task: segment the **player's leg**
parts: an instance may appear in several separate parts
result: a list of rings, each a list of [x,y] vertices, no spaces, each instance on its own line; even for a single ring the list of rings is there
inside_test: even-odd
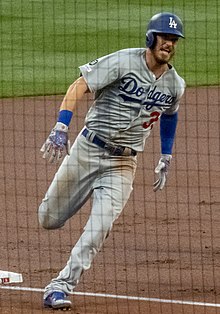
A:
[[[56,290],[63,291],[66,295],[70,294],[78,283],[81,275],[85,270],[89,269],[95,256],[100,249],[104,241],[108,235],[112,227],[113,223],[119,216],[129,198],[131,192],[136,166],[136,161],[126,159],[124,164],[122,164],[121,160],[112,162],[110,166],[108,159],[104,162],[106,167],[109,171],[105,171],[102,176],[99,177],[94,186],[92,211],[83,233],[73,249],[72,250],[71,255],[66,265],[57,278],[53,279],[50,284],[46,287],[45,294],[45,299],[52,291]]]
[[[38,215],[40,224],[47,229],[54,229],[62,227],[69,218],[76,213],[87,200],[91,193],[92,189],[92,184],[97,172],[97,165],[91,163],[91,160],[95,160],[94,154],[91,149],[90,151],[82,136],[76,140],[71,150],[70,156],[66,156],[66,157],[59,168],[43,200],[39,207]]]

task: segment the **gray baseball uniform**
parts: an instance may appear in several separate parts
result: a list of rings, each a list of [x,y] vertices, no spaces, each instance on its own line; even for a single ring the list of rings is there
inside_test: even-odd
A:
[[[71,149],[70,156],[66,156],[54,178],[39,208],[39,221],[45,228],[52,229],[58,228],[64,225],[66,221],[80,209],[91,195],[93,200],[91,214],[80,238],[72,250],[69,260],[57,278],[53,279],[45,290],[45,297],[53,291],[64,291],[67,295],[71,293],[77,284],[84,270],[89,268],[93,259],[111,230],[113,223],[119,216],[129,198],[132,188],[137,162],[136,152],[143,151],[146,138],[148,137],[155,122],[159,120],[161,113],[172,114],[178,110],[180,99],[184,92],[185,82],[172,67],[157,79],[153,73],[147,68],[145,57],[146,48],[135,48],[133,49],[125,49],[100,58],[84,65],[80,66],[80,70],[91,92],[95,92],[95,99],[85,119],[85,126],[76,139]],[[114,155],[116,146],[122,147],[124,153]]]

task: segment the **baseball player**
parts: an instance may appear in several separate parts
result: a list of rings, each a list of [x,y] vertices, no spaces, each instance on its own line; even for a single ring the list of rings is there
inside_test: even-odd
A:
[[[154,192],[164,188],[172,156],[172,149],[177,125],[179,104],[185,88],[185,82],[177,73],[174,67],[169,63],[174,54],[179,38],[183,36],[183,26],[179,17],[174,14],[166,12],[157,14],[150,19],[147,29],[145,48],[124,49],[99,58],[79,67],[81,75],[68,89],[61,105],[57,122],[41,149],[44,158],[48,158],[50,162],[59,160],[67,153],[52,182],[39,208],[39,222],[45,229],[52,229],[61,228],[84,204],[92,196],[92,206],[90,215],[80,238],[73,248],[69,259],[66,265],[54,279],[46,286],[43,300],[44,306],[56,309],[65,309],[71,307],[71,301],[67,298],[73,291],[78,283],[83,272],[89,269],[94,258],[100,250],[114,223],[121,213],[130,196],[137,166],[137,154],[143,151],[145,143],[155,123],[160,120],[161,154],[155,172],[158,176],[153,186]],[[87,92],[95,94],[95,98],[85,118],[85,125],[78,135],[70,150],[68,135],[69,126],[76,107],[80,104],[84,96]]]

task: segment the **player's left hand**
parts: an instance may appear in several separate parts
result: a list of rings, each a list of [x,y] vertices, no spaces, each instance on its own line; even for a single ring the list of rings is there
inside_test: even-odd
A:
[[[173,155],[163,154],[160,159],[156,168],[155,169],[155,173],[159,175],[159,177],[155,182],[153,185],[153,189],[155,193],[157,190],[161,190],[164,188],[166,181],[169,167],[170,167],[171,160]]]
[[[68,138],[68,126],[60,122],[57,122],[55,126],[52,130],[46,141],[43,145],[40,150],[43,154],[43,158],[48,159],[51,164],[55,161],[59,161],[63,156],[65,151],[69,156],[70,154],[70,142]]]

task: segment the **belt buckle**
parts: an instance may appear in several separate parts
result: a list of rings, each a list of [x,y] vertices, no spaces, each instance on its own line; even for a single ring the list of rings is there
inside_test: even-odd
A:
[[[110,155],[121,156],[124,150],[124,147],[120,146],[115,146],[111,144],[107,143],[106,143],[104,147],[104,149],[106,149],[109,153]]]
[[[115,149],[114,155],[118,156],[122,156],[124,151],[124,147],[122,146],[116,146]]]

